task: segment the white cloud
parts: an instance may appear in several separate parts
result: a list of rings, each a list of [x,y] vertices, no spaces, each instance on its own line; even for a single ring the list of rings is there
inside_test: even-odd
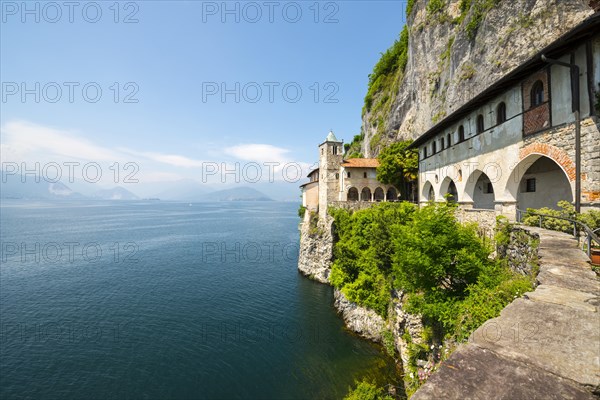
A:
[[[224,149],[225,153],[243,161],[268,162],[276,162],[283,163],[288,162],[291,160],[286,156],[289,150],[271,145],[267,144],[244,144],[235,146]]]

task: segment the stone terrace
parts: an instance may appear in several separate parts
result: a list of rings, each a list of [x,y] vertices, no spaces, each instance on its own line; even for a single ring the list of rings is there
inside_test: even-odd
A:
[[[499,317],[491,320],[474,332],[468,343],[461,345],[450,357],[413,396],[413,400],[434,399],[598,399],[600,395],[600,281],[587,262],[585,254],[577,248],[577,242],[567,234],[533,228],[526,228],[540,235],[540,271],[536,290],[513,302],[504,309]]]

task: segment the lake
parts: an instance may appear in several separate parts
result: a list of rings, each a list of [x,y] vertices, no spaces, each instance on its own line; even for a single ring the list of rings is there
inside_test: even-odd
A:
[[[380,348],[349,333],[333,307],[332,289],[301,276],[297,271],[299,231],[298,204],[273,202],[186,203],[151,201],[113,202],[46,202],[3,200],[0,209],[0,233],[2,245],[0,276],[0,398],[89,399],[180,399],[195,398],[218,399],[340,399],[356,379],[367,377],[384,383],[396,380],[394,364]]]

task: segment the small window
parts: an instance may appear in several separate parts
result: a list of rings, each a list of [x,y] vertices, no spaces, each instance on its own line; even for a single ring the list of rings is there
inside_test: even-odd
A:
[[[477,134],[484,132],[485,128],[484,119],[483,115],[479,114],[477,118]]]
[[[502,102],[498,105],[496,114],[497,118],[497,125],[499,125],[505,122],[506,120],[506,104],[503,102]]]
[[[531,92],[531,107],[535,107],[541,105],[544,101],[544,86],[542,80],[537,80],[532,87]]]
[[[485,193],[489,194],[493,194],[494,193],[493,186],[491,182],[487,182],[485,189]]]
[[[367,178],[367,172],[364,172],[364,178]]]
[[[321,153],[323,156],[324,151],[323,147],[322,149],[321,147]]]
[[[336,180],[339,180],[339,173],[336,173]]]
[[[427,158],[428,156],[427,149],[426,145],[423,149],[423,158]]]
[[[347,172],[347,178],[351,178],[351,173],[349,172]]]
[[[446,143],[447,141],[447,146],[448,148],[451,147],[452,144],[451,139],[451,134],[447,134]]]
[[[445,142],[443,136],[440,140],[440,149],[443,150],[445,149]]]
[[[333,155],[337,155],[337,146],[333,146],[332,151]]]
[[[437,152],[437,148],[436,143],[434,140],[432,143],[432,154],[436,154]]]
[[[464,127],[462,124],[459,128],[458,133],[459,131],[459,142],[463,142],[465,139],[465,132]]]
[[[526,180],[526,192],[536,192],[536,180],[535,178],[531,178]]]

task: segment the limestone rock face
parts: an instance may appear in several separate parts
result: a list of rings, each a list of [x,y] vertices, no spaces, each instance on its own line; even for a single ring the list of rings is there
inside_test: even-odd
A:
[[[476,34],[469,33],[467,26],[475,14],[475,6],[466,12],[462,21],[458,20],[461,15],[460,0],[447,0],[443,11],[434,14],[427,12],[427,0],[416,0],[408,20],[409,31],[408,62],[398,90],[391,94],[392,88],[386,88],[373,98],[375,103],[380,95],[393,98],[389,111],[375,115],[368,111],[363,114],[362,130],[365,135],[362,145],[362,152],[365,157],[376,157],[384,143],[417,137],[496,81],[511,71],[592,14],[593,10],[588,0],[501,0],[482,14]],[[371,140],[378,134],[377,140]]]
[[[423,332],[422,316],[408,313],[402,308],[402,301],[403,293],[394,290],[393,295],[393,308],[394,312],[393,319],[393,327],[392,332],[394,336],[395,345],[400,357],[403,366],[407,366],[409,361],[408,346],[409,345],[403,336],[405,332],[410,336],[410,340],[412,343],[419,344],[423,342],[422,336]]]
[[[370,340],[377,342],[382,342],[382,332],[385,327],[385,322],[382,317],[372,310],[358,305],[349,301],[341,291],[334,289],[334,306],[341,314],[347,327],[354,332]]]
[[[299,271],[305,275],[321,283],[329,283],[329,277],[331,270],[331,264],[333,256],[333,241],[332,232],[333,218],[328,216],[324,219],[317,216],[316,214],[312,215],[307,212],[300,228],[300,243],[298,267]]]

